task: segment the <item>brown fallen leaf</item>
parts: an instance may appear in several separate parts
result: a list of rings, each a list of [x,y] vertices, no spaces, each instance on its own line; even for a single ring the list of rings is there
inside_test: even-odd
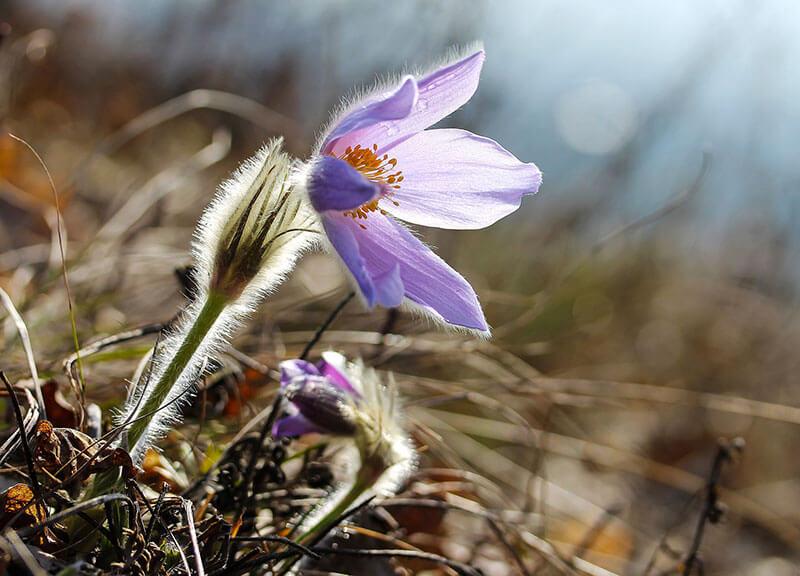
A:
[[[34,464],[38,470],[44,472],[53,480],[69,484],[79,484],[94,473],[108,470],[117,467],[122,467],[124,477],[131,477],[136,473],[128,453],[120,448],[113,448],[95,440],[80,431],[70,428],[56,428],[50,421],[44,420],[37,425],[35,441]]]

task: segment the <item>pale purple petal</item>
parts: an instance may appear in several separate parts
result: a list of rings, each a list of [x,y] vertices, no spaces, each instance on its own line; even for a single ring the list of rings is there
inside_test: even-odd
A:
[[[450,324],[482,331],[489,330],[476,295],[467,281],[400,224],[388,217],[372,213],[365,222],[368,234],[361,234],[357,242],[365,268],[374,274],[384,273],[397,264],[406,297],[432,314]]]
[[[348,140],[348,145],[359,144],[366,146],[378,144],[380,153],[387,152],[409,137],[431,126],[452,113],[467,102],[473,95],[478,87],[480,74],[485,57],[484,50],[479,50],[453,63],[435,70],[417,81],[418,97],[410,113],[389,121],[372,124],[354,133]]]
[[[329,213],[322,217],[323,226],[329,239],[358,284],[367,304],[371,307],[377,304],[387,307],[399,306],[403,298],[403,288],[400,271],[395,264],[396,259],[392,257],[384,260],[366,260],[360,252],[365,242],[369,245],[383,242],[382,238],[373,238],[375,232],[371,224],[373,218],[385,218],[376,213],[371,214],[368,219],[357,221],[341,214]],[[360,224],[364,224],[365,228],[361,228]]]
[[[280,370],[280,385],[282,388],[289,384],[295,378],[311,375],[321,375],[317,367],[312,363],[298,359],[282,361],[279,366]]]
[[[344,373],[334,364],[325,359],[327,354],[323,353],[322,358],[317,364],[320,374],[328,378],[333,385],[355,397],[359,397],[361,396],[358,391],[356,391]]]
[[[340,214],[322,215],[321,220],[326,234],[329,240],[357,283],[368,306],[371,307],[375,305],[375,290],[360,253],[355,233],[360,231],[357,226],[355,231],[351,225],[352,219]]]
[[[315,159],[311,165],[308,186],[309,197],[315,210],[321,212],[332,210],[337,211],[351,210],[377,197],[382,190],[379,185],[363,177],[360,173],[344,160],[330,156],[322,156]]]
[[[333,126],[331,131],[326,137],[321,147],[321,154],[340,154],[348,146],[360,143],[353,136],[377,124],[400,119],[407,117],[414,109],[417,99],[418,93],[416,80],[411,76],[406,76],[395,91],[369,99],[365,103],[348,113]]]
[[[392,152],[403,172],[404,180],[391,198],[399,204],[387,203],[385,207],[392,215],[409,222],[425,226],[452,229],[476,229],[488,226],[519,208],[523,195],[536,193],[541,182],[541,173],[535,164],[525,164],[492,140],[459,129],[438,129],[421,132],[398,145]]]
[[[376,301],[383,306],[390,307],[398,306],[402,302],[404,295],[404,285],[401,276],[399,264],[395,263],[395,265],[386,270],[376,271],[372,278],[376,293]],[[367,260],[367,269],[370,270],[370,264]]]
[[[290,436],[300,436],[311,433],[323,433],[322,429],[310,421],[298,412],[298,413],[277,420],[273,426],[272,431],[272,436],[276,438]]]

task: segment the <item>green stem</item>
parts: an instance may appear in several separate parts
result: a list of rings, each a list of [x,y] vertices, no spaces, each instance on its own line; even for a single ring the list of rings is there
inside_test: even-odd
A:
[[[336,525],[341,518],[369,488],[373,485],[375,480],[374,469],[369,465],[362,465],[351,488],[344,494],[334,507],[305,532],[297,538],[296,542],[303,545],[310,546],[314,544],[317,539],[323,536]],[[297,557],[288,559],[278,566],[275,573],[280,576],[287,574],[298,559]]]
[[[143,415],[150,414],[145,418],[134,421],[128,431],[128,444],[132,450],[147,428],[158,409],[162,404],[206,337],[208,333],[228,303],[228,299],[220,294],[211,292],[179,347],[150,394],[137,412]]]
[[[316,524],[311,527],[297,539],[298,543],[303,545],[312,544],[316,537],[330,530],[341,517],[372,484],[365,479],[357,478],[352,487],[345,493],[337,504],[319,520]]]
[[[150,394],[136,413],[146,417],[135,420],[128,431],[128,444],[132,450],[144,433],[174,385],[184,371],[216,321],[228,303],[227,298],[214,292],[208,294],[207,298],[189,330]],[[112,492],[121,488],[118,468],[96,475],[84,498],[85,499]],[[136,385],[142,385],[141,381]]]

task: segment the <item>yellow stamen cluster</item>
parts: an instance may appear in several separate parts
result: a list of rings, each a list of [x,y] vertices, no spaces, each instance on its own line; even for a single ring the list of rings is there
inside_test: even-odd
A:
[[[381,199],[393,196],[393,190],[400,188],[400,184],[404,178],[402,171],[396,170],[397,162],[396,158],[389,158],[388,153],[378,157],[378,144],[373,144],[371,148],[363,148],[359,145],[348,147],[339,158],[347,162],[369,180],[381,185],[382,192],[380,196],[352,210],[343,213],[355,220],[366,219],[370,213],[379,212],[385,215],[386,211],[378,207]],[[397,201],[391,200],[394,205],[400,205]],[[366,228],[363,224],[359,223],[362,229]]]

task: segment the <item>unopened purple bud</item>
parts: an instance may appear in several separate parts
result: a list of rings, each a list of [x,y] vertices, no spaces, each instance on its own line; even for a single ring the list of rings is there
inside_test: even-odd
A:
[[[348,436],[354,434],[356,430],[352,408],[352,400],[344,391],[332,384],[330,380],[323,376],[308,376],[296,379],[285,388],[286,397],[310,423],[329,433]]]

